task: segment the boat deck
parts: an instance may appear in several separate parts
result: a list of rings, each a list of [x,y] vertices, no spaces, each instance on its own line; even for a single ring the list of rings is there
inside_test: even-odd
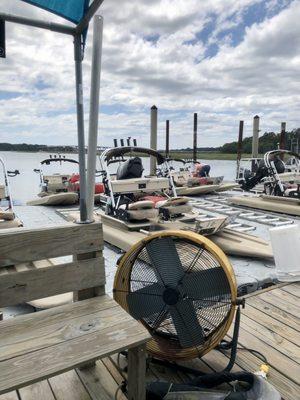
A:
[[[238,351],[233,371],[245,370],[254,372],[258,370],[263,362],[256,353],[245,350],[250,348],[263,354],[267,359],[270,367],[269,382],[275,386],[285,400],[293,400],[300,399],[300,322],[299,315],[300,283],[280,285],[275,289],[262,291],[246,296],[246,307],[242,312]],[[116,398],[116,392],[123,381],[125,376],[122,369],[126,364],[124,357],[115,356],[97,362],[95,366],[80,370],[73,370],[63,374],[4,395],[0,396],[0,400],[92,400],[127,399],[120,390]],[[195,360],[187,364],[206,372],[221,370],[228,364],[229,354],[223,354],[214,349],[200,360]],[[188,377],[181,372],[175,372],[161,366],[155,366],[151,364],[148,369],[147,377],[148,381],[162,380],[172,382],[186,382]]]

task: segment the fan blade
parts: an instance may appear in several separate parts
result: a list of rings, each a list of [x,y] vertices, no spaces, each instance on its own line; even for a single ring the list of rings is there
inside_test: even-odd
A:
[[[193,272],[185,275],[182,281],[182,290],[186,295],[194,300],[199,300],[230,294],[230,286],[224,270],[220,267],[215,268]]]
[[[192,347],[198,346],[204,343],[204,334],[202,328],[199,323],[192,301],[188,299],[179,301],[175,306],[170,306],[169,310],[175,326],[180,343],[183,348]]]
[[[169,287],[176,288],[179,282],[184,275],[184,271],[174,242],[171,237],[164,237],[162,238],[158,238],[151,241],[146,244],[146,248],[153,265],[155,271],[159,280],[161,280],[164,285]]]
[[[129,308],[129,312],[132,317],[138,320],[144,318],[148,317],[156,313],[160,313],[165,306],[162,296],[163,290],[164,292],[164,287],[156,283],[145,287],[134,292],[129,293],[127,296],[127,303]]]

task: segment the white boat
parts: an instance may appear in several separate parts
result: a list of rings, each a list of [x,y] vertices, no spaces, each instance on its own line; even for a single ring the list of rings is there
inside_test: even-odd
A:
[[[19,170],[11,171],[7,171],[4,161],[1,157],[0,159],[0,163],[2,167],[2,175],[3,181],[0,180],[0,229],[4,229],[18,227],[22,226],[22,222],[15,216],[13,201],[11,193],[9,181],[9,177],[13,177],[19,174]]]
[[[188,161],[181,159],[177,159],[173,158],[167,160],[169,164],[170,170],[170,175],[172,178],[178,195],[187,196],[194,196],[232,189],[238,185],[234,182],[230,183],[223,183],[224,176],[209,177],[211,176],[201,177],[197,177],[193,175],[192,170],[194,168],[194,164],[192,161]],[[169,172],[164,167],[158,168],[158,177],[162,177],[167,176]]]

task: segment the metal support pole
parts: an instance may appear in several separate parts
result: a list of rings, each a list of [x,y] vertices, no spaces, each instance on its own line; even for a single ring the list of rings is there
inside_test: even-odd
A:
[[[156,106],[155,105],[151,107],[151,130],[150,145],[151,149],[156,150],[157,150],[157,123],[158,111]],[[156,175],[156,158],[152,156],[150,156],[150,175]]]
[[[169,158],[170,149],[169,148],[169,130],[170,124],[169,120],[166,120],[166,147],[165,154],[166,158]]]
[[[88,150],[87,173],[87,217],[89,221],[93,221],[94,200],[95,186],[96,156],[97,158],[97,144],[99,112],[100,81],[101,75],[102,42],[103,34],[103,18],[99,15],[95,15],[93,22],[93,48],[92,61],[91,78],[90,101],[89,130]]]
[[[71,26],[40,20],[24,17],[13,15],[12,14],[0,13],[0,19],[6,21],[20,24],[28,26],[31,26],[56,32],[65,34],[74,35],[75,33],[75,28],[71,27]]]
[[[243,135],[244,125],[244,121],[240,121],[239,126],[239,132],[237,150],[237,168],[236,179],[240,178],[239,177],[240,162],[242,154]]]
[[[193,162],[196,163],[197,161],[197,135],[198,121],[198,117],[197,113],[194,113],[194,122],[193,139]]]
[[[79,154],[79,163],[80,185],[80,221],[78,222],[84,223],[88,222],[87,219],[86,191],[86,179],[85,156],[85,148],[84,125],[83,93],[82,70],[82,54],[81,35],[76,35],[74,38],[74,53],[75,63],[76,85],[76,95],[77,117],[78,150]]]

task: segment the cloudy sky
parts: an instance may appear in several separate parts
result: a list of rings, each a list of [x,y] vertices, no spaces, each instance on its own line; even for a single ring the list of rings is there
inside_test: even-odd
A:
[[[215,146],[237,139],[239,119],[245,120],[246,135],[251,135],[252,119],[255,114],[261,115],[261,131],[280,130],[280,121],[286,121],[289,130],[300,126],[299,102],[300,60],[300,0],[122,0],[105,0],[101,12],[105,19],[99,136],[98,144],[111,145],[113,137],[136,137],[141,145],[149,145],[149,109],[155,103],[159,109],[159,148],[164,147],[165,119],[171,119],[171,148],[192,146],[193,112],[199,112],[199,146]],[[7,23],[7,59],[0,59],[0,141],[13,143],[76,144],[76,126],[73,51],[72,38],[50,32]],[[0,11],[64,22],[59,18],[19,0],[0,0]],[[92,36],[90,28],[84,63],[84,80],[86,121],[88,116],[91,45]]]

